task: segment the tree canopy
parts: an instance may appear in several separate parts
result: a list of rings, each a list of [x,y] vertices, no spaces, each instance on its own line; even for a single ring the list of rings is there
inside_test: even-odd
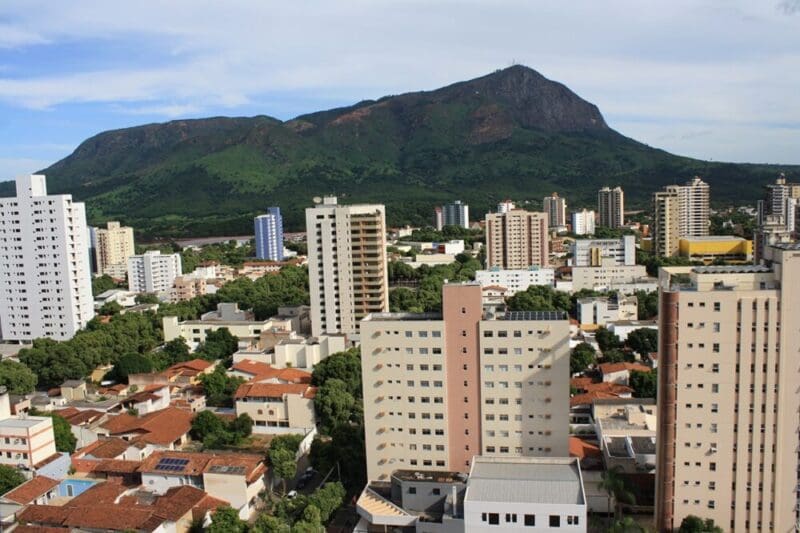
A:
[[[206,394],[206,401],[208,405],[220,407],[230,407],[234,405],[233,396],[240,385],[245,381],[243,378],[227,375],[224,367],[219,364],[212,373],[200,375],[199,380]]]
[[[0,386],[5,386],[11,394],[23,395],[33,392],[37,383],[37,376],[24,364],[8,359],[0,362]]]
[[[22,473],[15,468],[7,465],[0,465],[0,495],[2,495],[25,482],[26,480]]]
[[[657,385],[658,381],[657,376],[657,370],[654,369],[649,372],[633,371],[630,373],[629,382],[630,387],[633,389],[633,396],[637,398],[657,398]]]
[[[628,334],[625,342],[628,346],[639,354],[644,355],[658,351],[658,334],[657,330],[649,328],[639,328]]]
[[[687,515],[682,521],[679,529],[679,533],[722,533],[723,529],[715,524],[714,519],[703,519],[694,515]]]
[[[592,346],[584,342],[577,345],[572,351],[570,357],[570,372],[573,374],[584,372],[589,366],[595,363],[596,359],[596,351]]]
[[[551,287],[542,285],[531,285],[524,291],[517,292],[507,300],[508,308],[513,311],[559,311],[570,312],[573,306],[569,293],[555,290]]]

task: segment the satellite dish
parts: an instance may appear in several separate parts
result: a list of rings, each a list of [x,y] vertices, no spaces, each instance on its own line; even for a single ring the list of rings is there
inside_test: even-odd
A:
[[[319,204],[322,202],[322,198],[318,196],[315,196],[313,199],[313,203],[315,204]]]

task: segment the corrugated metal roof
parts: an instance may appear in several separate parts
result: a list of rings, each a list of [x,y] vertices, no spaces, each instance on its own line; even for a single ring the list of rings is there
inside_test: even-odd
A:
[[[584,504],[583,494],[577,462],[573,460],[555,461],[542,460],[538,461],[488,461],[475,458],[464,501],[483,502],[533,503],[548,504]]]

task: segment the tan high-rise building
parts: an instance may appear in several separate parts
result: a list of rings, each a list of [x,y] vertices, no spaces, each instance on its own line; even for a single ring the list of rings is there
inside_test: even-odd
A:
[[[656,485],[656,530],[673,531],[688,514],[713,519],[724,531],[795,531],[798,469],[798,440],[800,400],[798,355],[800,348],[800,247],[790,244],[766,249],[767,264],[758,266],[667,267],[660,271],[657,464]]]
[[[653,234],[653,249],[656,255],[663,257],[671,257],[678,254],[680,234],[679,230],[680,222],[680,198],[678,192],[670,187],[666,190],[657,192],[653,194],[654,229]]]
[[[364,412],[368,480],[387,480],[396,469],[415,469],[468,472],[473,455],[558,457],[568,455],[569,417],[569,325],[566,314],[559,312],[512,312],[496,317],[484,315],[480,284],[446,284],[443,289],[443,314],[386,313],[369,315],[361,323]]]
[[[599,216],[598,225],[600,226],[614,229],[623,227],[624,221],[624,193],[621,187],[610,188],[604,187],[598,191],[598,212]]]
[[[548,196],[543,198],[543,211],[549,215],[549,228],[566,228],[567,221],[566,210],[566,201],[555,192]]]
[[[486,215],[487,268],[516,269],[526,269],[533,266],[548,266],[549,252],[548,229],[549,225],[547,213],[531,212],[520,209],[515,209],[504,213],[491,213]]]
[[[127,259],[135,254],[133,228],[121,226],[119,222],[109,221],[106,228],[96,228],[95,233],[95,258],[98,275],[105,274],[117,279],[124,279],[128,268]]]
[[[337,197],[327,197],[319,204],[306,210],[306,219],[312,330],[313,335],[342,333],[352,335],[358,333],[359,321],[370,313],[389,311],[387,264],[386,260],[386,233],[385,210],[384,205],[338,205]]]

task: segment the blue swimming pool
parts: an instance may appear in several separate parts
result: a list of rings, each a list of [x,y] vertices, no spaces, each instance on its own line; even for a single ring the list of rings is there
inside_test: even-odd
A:
[[[80,479],[64,479],[58,486],[58,496],[65,497],[74,497],[81,494],[97,483],[97,481]]]

